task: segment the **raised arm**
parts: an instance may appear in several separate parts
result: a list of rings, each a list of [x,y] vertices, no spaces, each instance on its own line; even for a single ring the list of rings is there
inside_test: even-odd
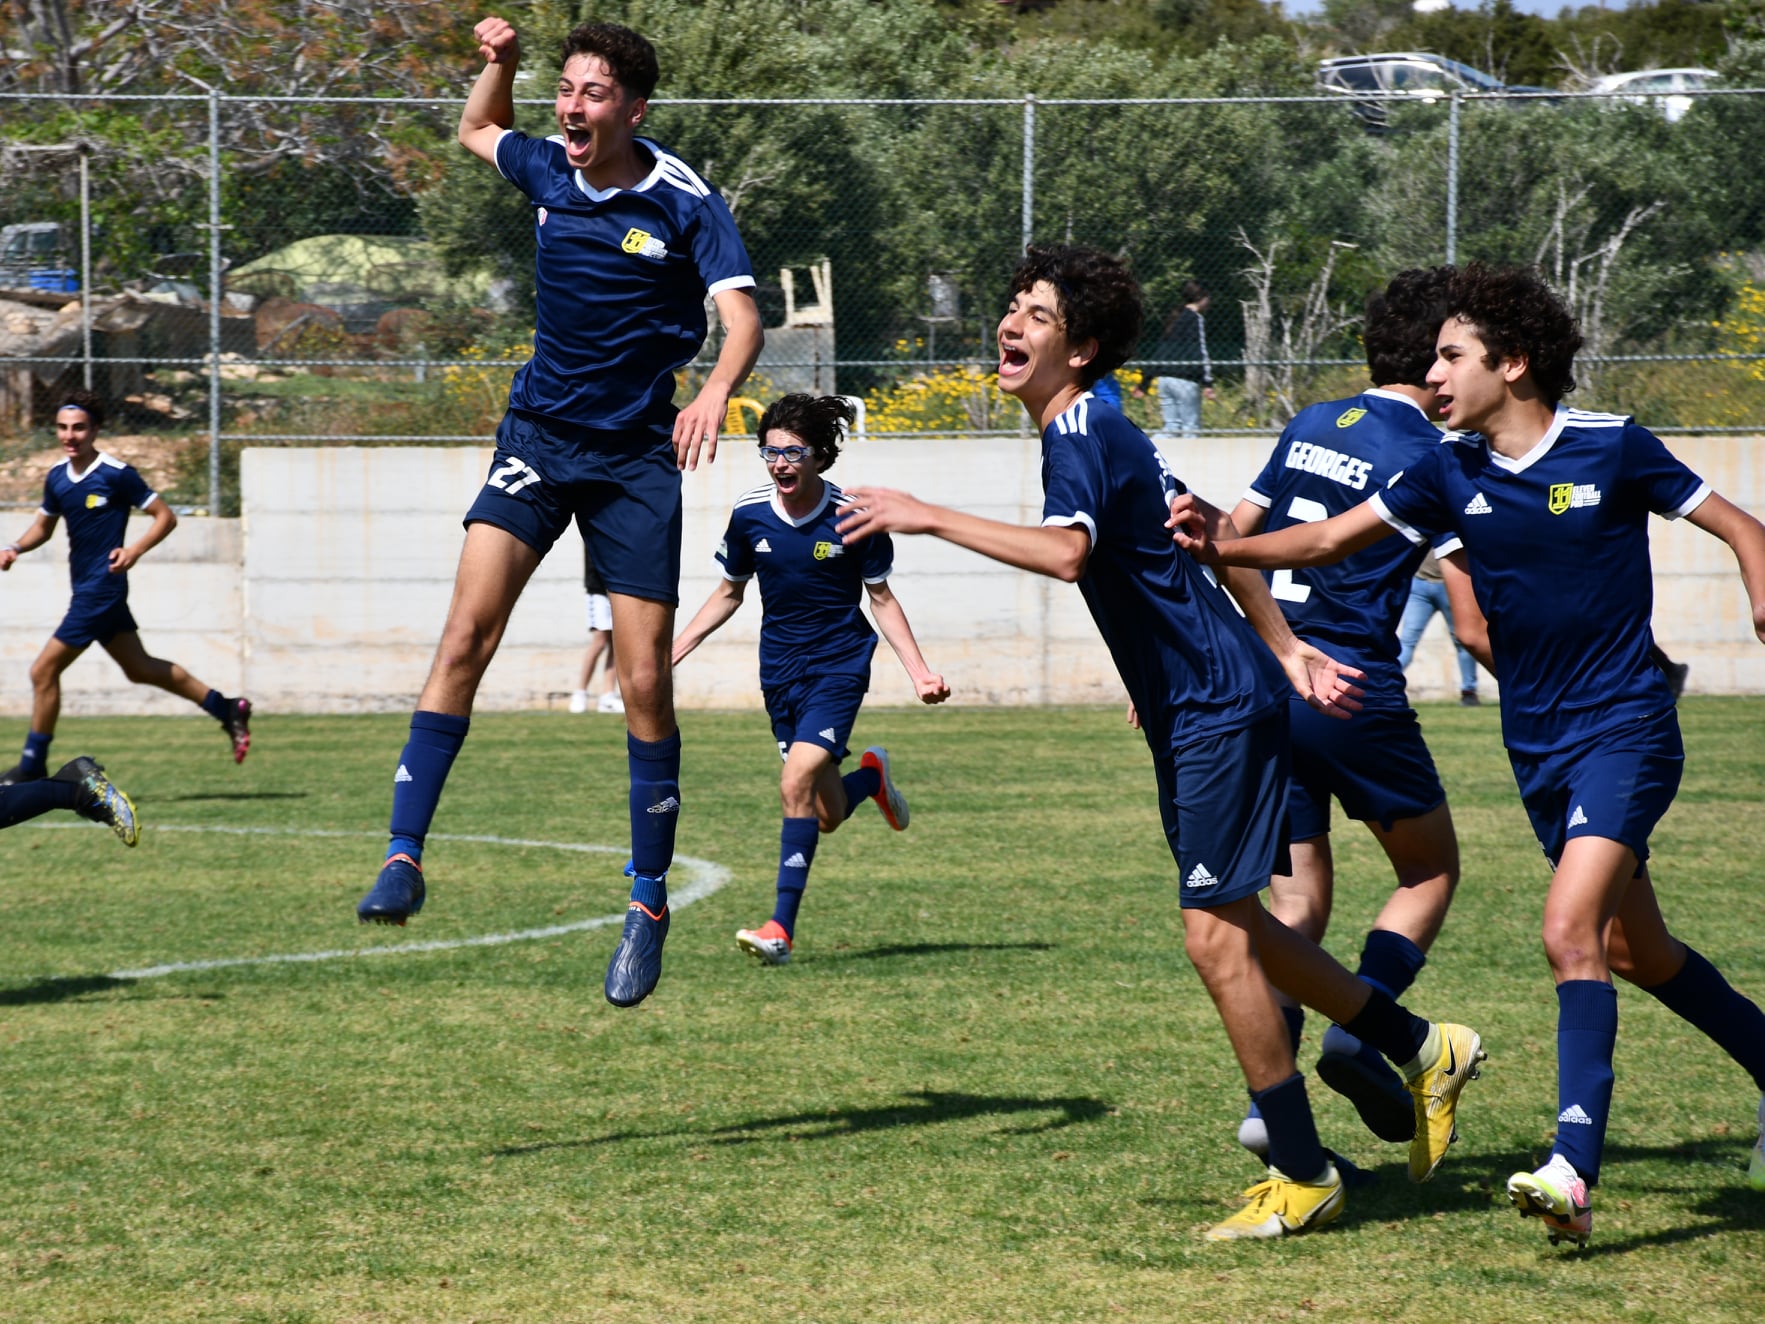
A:
[[[717,586],[688,624],[675,639],[672,647],[671,664],[676,666],[731,617],[743,603],[747,581],[735,581],[724,579]]]
[[[968,514],[923,502],[906,493],[884,488],[847,488],[845,512],[837,526],[844,542],[851,545],[876,532],[930,534],[1011,566],[1074,583],[1083,575],[1090,551],[1090,536],[1082,526],[1020,526]]]
[[[0,571],[8,571],[21,554],[31,551],[47,542],[53,533],[59,518],[40,511],[27,529],[17,540],[5,546],[0,546]]]
[[[702,453],[705,464],[714,462],[719,434],[725,422],[729,398],[747,377],[756,362],[764,341],[761,317],[751,291],[744,287],[721,290],[712,297],[725,333],[714,368],[694,400],[677,416],[673,436],[678,465],[682,470],[695,469]]]
[[[950,696],[950,689],[941,675],[931,671],[923,658],[901,604],[886,582],[867,584],[872,615],[879,630],[891,646],[913,683],[918,697],[926,704],[941,703]]]
[[[1765,642],[1765,526],[1755,517],[1718,494],[1713,493],[1686,517],[1691,523],[1727,543],[1735,554],[1750,602],[1755,634]]]
[[[161,498],[156,497],[143,508],[152,520],[146,532],[135,543],[112,549],[109,555],[109,572],[113,574],[126,572],[148,551],[159,544],[177,525],[176,515]]]
[[[520,53],[516,29],[505,20],[497,17],[486,17],[475,26],[474,33],[486,65],[471,89],[461,115],[458,131],[459,142],[476,156],[494,166],[496,145],[503,132],[514,125],[513,89]]]

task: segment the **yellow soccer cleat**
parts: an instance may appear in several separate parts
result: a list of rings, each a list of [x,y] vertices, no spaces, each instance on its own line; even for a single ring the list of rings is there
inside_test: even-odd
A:
[[[1226,1241],[1242,1239],[1267,1239],[1309,1231],[1335,1219],[1342,1210],[1345,1199],[1343,1184],[1334,1164],[1328,1164],[1318,1183],[1295,1182],[1272,1166],[1268,1169],[1268,1178],[1246,1191],[1247,1207],[1207,1231],[1206,1238],[1211,1241]]]
[[[1445,1156],[1449,1145],[1457,1139],[1456,1108],[1460,1094],[1468,1082],[1479,1077],[1479,1064],[1487,1059],[1476,1032],[1465,1026],[1441,1022],[1435,1026],[1440,1042],[1436,1058],[1407,1083],[1415,1105],[1415,1132],[1410,1144],[1409,1175],[1412,1182],[1420,1183],[1429,1180]]]

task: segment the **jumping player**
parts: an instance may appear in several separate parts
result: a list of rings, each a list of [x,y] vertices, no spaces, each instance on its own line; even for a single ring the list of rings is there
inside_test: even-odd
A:
[[[1292,766],[1286,806],[1292,873],[1271,879],[1269,913],[1314,942],[1322,942],[1330,917],[1335,879],[1330,837],[1332,796],[1348,817],[1365,823],[1391,862],[1398,884],[1364,941],[1357,976],[1396,999],[1413,984],[1447,912],[1459,874],[1459,850],[1445,794],[1406,693],[1398,635],[1414,572],[1426,549],[1388,541],[1325,570],[1271,572],[1269,589],[1296,635],[1362,672],[1363,709],[1351,722],[1336,722],[1289,695]],[[1232,512],[1233,523],[1244,535],[1324,518],[1356,505],[1442,441],[1432,421],[1436,388],[1427,381],[1451,269],[1405,270],[1368,300],[1363,333],[1373,390],[1304,409],[1288,424],[1261,473]],[[1324,1034],[1318,1074],[1353,1103],[1370,1130],[1386,1141],[1408,1141],[1414,1130],[1412,1101],[1402,1082],[1376,1051],[1332,1025]],[[1266,1152],[1266,1129],[1253,1111],[1239,1131],[1240,1140],[1255,1152]],[[1286,1000],[1282,1006],[1297,1050],[1304,1010]],[[1463,574],[1449,562],[1442,574]]]
[[[1717,494],[1631,418],[1564,408],[1580,336],[1570,313],[1533,270],[1469,267],[1454,280],[1430,378],[1448,424],[1470,434],[1432,449],[1385,489],[1342,515],[1238,540],[1217,513],[1192,498],[1178,502],[1172,517],[1178,541],[1206,560],[1271,569],[1331,564],[1396,531],[1420,545],[1424,529],[1453,531],[1462,539],[1480,619],[1460,633],[1502,681],[1503,738],[1532,827],[1554,870],[1544,907],[1543,944],[1557,986],[1559,1091],[1556,1140],[1548,1163],[1508,1179],[1508,1194],[1523,1214],[1542,1218],[1552,1241],[1587,1242],[1612,1093],[1617,1011],[1613,974],[1635,983],[1724,1048],[1765,1092],[1765,1014],[1665,927],[1647,865],[1649,836],[1679,787],[1684,755],[1669,681],[1650,659],[1652,594],[1647,517],[1685,518],[1729,545],[1737,558],[1757,631],[1765,640],[1765,526]],[[1752,1157],[1751,1182],[1765,1188],[1765,1147]]]
[[[925,704],[942,703],[951,693],[941,676],[930,671],[888,581],[894,555],[886,533],[867,540],[849,556],[834,524],[844,494],[822,476],[838,458],[842,425],[850,425],[856,411],[841,397],[792,394],[773,402],[758,424],[759,449],[772,481],[739,498],[717,555],[724,578],[674,643],[673,662],[678,664],[741,607],[748,581],[758,576],[763,602],[760,642],[760,680],[783,766],[780,788],[783,816],[774,914],[757,930],[737,930],[737,944],[766,965],[783,965],[791,958],[797,915],[821,834],[834,832],[864,799],[874,799],[891,827],[900,832],[909,826],[909,805],[891,778],[888,752],[878,745],[865,749],[858,770],[841,777],[838,768],[869,681],[876,636],[858,605],[867,591],[872,613]]]
[[[880,532],[929,533],[1019,568],[1077,583],[1126,686],[1155,762],[1161,813],[1178,870],[1186,950],[1216,1006],[1270,1136],[1267,1178],[1247,1191],[1247,1207],[1209,1231],[1210,1239],[1269,1238],[1317,1227],[1337,1217],[1344,1200],[1343,1180],[1318,1139],[1305,1089],[1269,983],[1326,1014],[1403,1066],[1418,1119],[1409,1159],[1412,1180],[1427,1181],[1446,1153],[1461,1091],[1485,1055],[1474,1030],[1417,1018],[1265,912],[1258,895],[1286,860],[1284,828],[1288,755],[1286,679],[1320,709],[1347,714],[1357,693],[1330,657],[1294,638],[1258,574],[1228,574],[1227,585],[1250,621],[1238,615],[1210,575],[1172,548],[1160,527],[1178,484],[1145,434],[1088,392],[1090,383],[1122,363],[1135,344],[1142,313],[1138,288],[1119,261],[1088,248],[1032,247],[1012,278],[1010,306],[998,328],[1000,388],[1020,399],[1042,428],[1044,516],[1040,527],[1020,527],[935,506],[887,489],[851,488],[840,528],[850,545]]]
[[[131,682],[154,686],[191,701],[217,720],[229,739],[235,762],[242,762],[250,747],[251,704],[244,697],[229,698],[192,676],[180,665],[147,654],[128,606],[128,571],[177,526],[176,515],[133,467],[97,449],[97,438],[106,418],[102,400],[84,389],[71,391],[55,415],[56,437],[66,457],[46,474],[41,508],[33,522],[16,541],[0,549],[0,571],[8,571],[19,556],[47,543],[60,519],[67,519],[72,599],[63,619],[30,668],[33,696],[31,726],[18,764],[0,776],[0,786],[46,777],[48,751],[61,711],[61,674],[95,641],[113,657]],[[149,528],[133,544],[124,542],[132,506],[151,516]]]
[[[564,38],[555,110],[558,135],[538,141],[514,129],[513,91],[520,51],[515,28],[492,16],[473,29],[486,65],[468,97],[459,126],[459,142],[525,192],[535,211],[537,318],[533,358],[516,373],[487,481],[465,518],[467,530],[446,625],[396,772],[387,863],[357,911],[363,921],[403,924],[424,902],[421,851],[449,769],[467,733],[475,693],[523,586],[553,543],[575,519],[608,590],[628,734],[631,838],[635,872],[624,930],[608,969],[604,993],[615,1006],[634,1006],[657,985],[669,916],[666,887],[680,805],[680,747],[669,670],[681,537],[681,471],[712,460],[729,395],[751,369],[763,340],[748,258],[724,201],[690,167],[654,143],[636,136],[658,77],[655,49],[640,34],[614,24],[586,23]],[[713,300],[726,333],[714,367],[696,399],[676,413],[673,376],[704,344],[706,296]]]
[[[48,777],[0,785],[0,829],[5,829],[57,809],[69,810],[87,819],[110,827],[126,847],[137,845],[139,826],[132,800],[107,777],[101,765],[87,756],[76,757]]]

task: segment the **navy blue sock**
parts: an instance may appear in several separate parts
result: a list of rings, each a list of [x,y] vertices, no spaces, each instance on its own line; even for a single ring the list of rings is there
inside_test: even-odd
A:
[[[787,935],[794,937],[794,927],[820,835],[818,817],[787,817],[782,820],[779,870],[777,876],[775,909],[772,918],[785,929]]]
[[[388,855],[403,853],[420,862],[424,842],[451,767],[467,735],[470,721],[467,717],[420,710],[413,714],[408,741],[402,752],[394,781]]]
[[[846,818],[850,816],[860,804],[875,796],[881,788],[881,774],[878,768],[860,767],[859,769],[842,777],[842,783],[847,799]]]
[[[681,742],[678,730],[661,741],[649,742],[628,734],[629,803],[632,859],[636,869],[630,898],[655,914],[666,905],[666,876],[673,859],[676,828],[680,809],[679,778]]]
[[[1733,989],[1719,971],[1699,953],[1687,946],[1685,964],[1677,974],[1660,984],[1645,990],[1678,1016],[1708,1036],[1750,1074],[1761,1092],[1765,1094],[1765,1015],[1757,1005]]]
[[[7,828],[56,809],[73,809],[76,803],[79,787],[77,783],[63,782],[45,778],[0,788],[0,828]]]
[[[1431,1023],[1410,1013],[1394,1000],[1376,988],[1372,988],[1368,1001],[1361,1012],[1341,1027],[1355,1037],[1371,1045],[1389,1060],[1400,1065],[1412,1061],[1420,1052],[1428,1036]]]
[[[200,705],[203,710],[218,721],[226,721],[228,706],[227,701],[220,691],[210,688]]]
[[[30,730],[23,748],[19,765],[21,771],[28,775],[45,775],[48,750],[54,735],[47,735]]]
[[[1597,1184],[1614,1083],[1613,1059],[1618,1019],[1617,995],[1612,985],[1592,980],[1570,980],[1558,985],[1559,1117],[1553,1152],[1567,1159],[1590,1187]]]
[[[1413,983],[1426,961],[1426,955],[1411,939],[1392,931],[1375,929],[1368,932],[1363,945],[1357,977],[1394,1000],[1400,999]]]
[[[1321,1144],[1307,1097],[1303,1076],[1297,1073],[1274,1086],[1251,1094],[1252,1101],[1265,1120],[1269,1142],[1268,1162],[1291,1180],[1311,1183],[1322,1175],[1328,1163],[1328,1158]]]
[[[1302,1037],[1305,1014],[1304,1007],[1282,1003],[1280,1007],[1287,1029],[1293,1051],[1297,1054]]]

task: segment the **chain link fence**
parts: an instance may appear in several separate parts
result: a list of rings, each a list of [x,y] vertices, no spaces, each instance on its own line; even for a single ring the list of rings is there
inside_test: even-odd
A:
[[[1765,187],[1747,154],[1765,126],[1765,92],[1725,88],[1665,101],[1569,95],[1151,100],[655,101],[643,129],[722,190],[750,247],[769,342],[747,396],[805,389],[862,397],[868,431],[961,435],[1022,430],[1021,410],[996,392],[992,338],[1009,273],[1027,241],[1076,241],[1124,254],[1147,292],[1146,356],[1191,279],[1210,289],[1206,345],[1217,390],[1202,419],[1207,431],[1266,430],[1311,400],[1353,390],[1364,379],[1357,318],[1366,293],[1403,267],[1474,259],[1539,263],[1577,310],[1587,337],[1576,403],[1637,413],[1662,430],[1765,430]],[[233,453],[243,444],[482,442],[495,429],[511,374],[530,352],[534,220],[523,196],[452,141],[459,103],[240,97],[82,97],[0,94],[0,458],[27,445],[68,388],[87,382],[111,399],[121,427],[188,440],[174,498],[221,512],[236,509]],[[1142,357],[1120,373],[1129,411],[1150,427],[1159,417],[1153,378],[1190,365]],[[519,126],[534,135],[555,132],[550,100],[521,100]],[[715,354],[716,339],[682,376],[683,395]]]

